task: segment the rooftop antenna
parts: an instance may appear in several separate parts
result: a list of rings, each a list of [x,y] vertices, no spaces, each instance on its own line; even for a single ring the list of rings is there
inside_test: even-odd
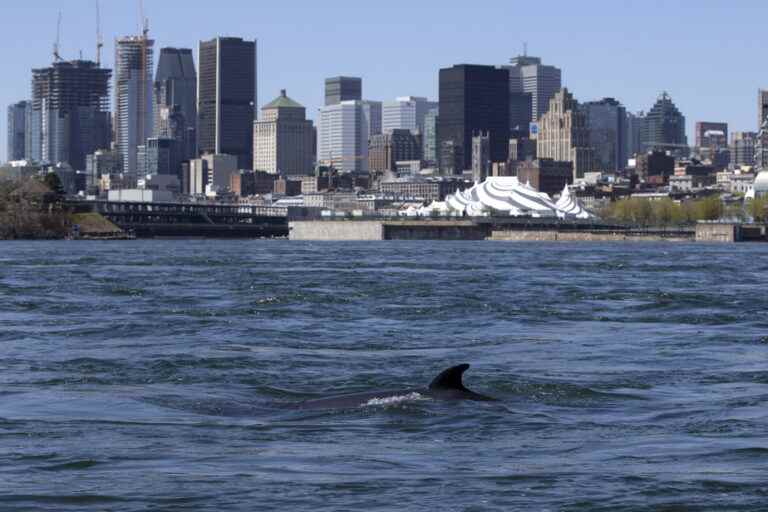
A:
[[[62,13],[60,10],[58,14],[56,39],[53,48],[53,52],[54,62],[59,62],[62,60],[60,54],[61,25],[62,23]]]
[[[101,29],[100,6],[99,0],[96,0],[96,22],[97,26],[96,43],[96,59],[97,67],[101,67],[101,52],[104,45],[103,36]]]
[[[527,42],[523,42],[523,53],[524,57],[527,57],[528,55],[528,44]]]

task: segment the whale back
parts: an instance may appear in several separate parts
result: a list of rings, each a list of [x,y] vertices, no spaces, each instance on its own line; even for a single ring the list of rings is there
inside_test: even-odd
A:
[[[495,399],[475,393],[464,386],[463,381],[463,374],[470,368],[470,364],[463,364],[448,369],[444,371],[435,378],[429,386],[429,390],[434,396],[446,399],[468,400],[481,401],[494,401]]]
[[[435,391],[440,390],[470,391],[463,385],[463,374],[470,368],[470,364],[463,364],[445,370],[434,379],[429,386],[429,389]]]

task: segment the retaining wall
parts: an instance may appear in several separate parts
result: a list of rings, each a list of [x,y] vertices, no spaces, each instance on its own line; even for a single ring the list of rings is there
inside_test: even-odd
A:
[[[302,241],[375,241],[384,240],[384,221],[367,221],[341,220],[339,221],[293,221],[289,223],[289,239]]]

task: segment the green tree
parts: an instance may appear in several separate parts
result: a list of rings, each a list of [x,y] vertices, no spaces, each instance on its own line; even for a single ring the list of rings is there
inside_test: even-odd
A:
[[[749,213],[753,218],[757,222],[765,222],[768,218],[768,201],[764,198],[756,198],[747,203],[747,209]]]
[[[59,197],[65,196],[65,191],[63,187],[62,183],[58,175],[54,172],[48,172],[43,179],[43,183],[45,183],[48,188]]]
[[[711,196],[697,202],[696,220],[717,220],[723,217],[724,209],[722,202],[718,196]]]
[[[653,214],[653,223],[660,226],[668,226],[673,223],[675,216],[675,208],[677,205],[671,199],[667,198],[652,202]]]

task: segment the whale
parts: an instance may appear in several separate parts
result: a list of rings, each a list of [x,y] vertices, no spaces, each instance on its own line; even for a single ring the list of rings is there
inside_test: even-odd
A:
[[[425,399],[448,401],[467,401],[484,402],[497,401],[494,398],[477,393],[465,387],[463,380],[464,373],[470,368],[470,364],[462,364],[445,370],[432,380],[427,388],[396,389],[349,394],[310,400],[298,403],[298,408],[304,410],[333,409],[351,409],[371,405],[386,405],[406,401]]]

